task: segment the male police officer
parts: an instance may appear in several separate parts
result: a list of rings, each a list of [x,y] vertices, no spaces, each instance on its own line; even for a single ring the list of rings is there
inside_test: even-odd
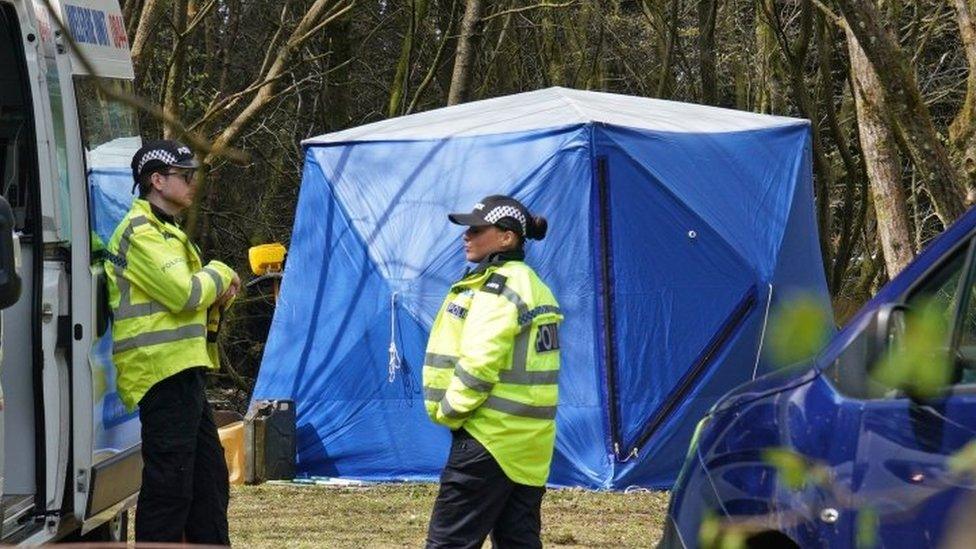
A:
[[[119,396],[129,409],[139,406],[144,464],[141,489],[136,512],[136,540],[229,545],[227,520],[228,474],[213,416],[205,394],[205,370],[219,368],[214,343],[220,313],[239,291],[240,281],[233,269],[215,260],[203,265],[198,250],[174,219],[193,203],[195,189],[194,170],[199,166],[189,148],[173,140],[149,141],[134,155],[131,167],[140,194],[115,231],[107,247],[106,267],[113,318],[113,359],[117,369]]]

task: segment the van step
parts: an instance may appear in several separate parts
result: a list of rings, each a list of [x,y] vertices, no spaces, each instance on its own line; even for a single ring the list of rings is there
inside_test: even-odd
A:
[[[26,518],[32,510],[34,506],[34,496],[31,494],[10,494],[2,496],[3,525],[1,531],[3,539],[7,539],[17,531],[27,525],[26,521],[22,522],[22,519]]]

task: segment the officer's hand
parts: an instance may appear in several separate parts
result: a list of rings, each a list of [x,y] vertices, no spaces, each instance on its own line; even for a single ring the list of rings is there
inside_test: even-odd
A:
[[[216,304],[221,307],[228,303],[239,294],[241,286],[241,282],[239,277],[235,272],[231,282],[226,291],[218,297]]]
[[[241,281],[238,274],[235,271],[233,274],[233,278],[231,282],[229,289],[228,287],[228,292],[233,291],[232,295],[236,296],[239,293],[241,285]]]

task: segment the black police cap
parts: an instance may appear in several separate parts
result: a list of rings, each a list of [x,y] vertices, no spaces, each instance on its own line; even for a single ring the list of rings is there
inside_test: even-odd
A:
[[[175,140],[155,140],[146,142],[133,156],[131,167],[134,179],[137,185],[140,178],[143,174],[169,167],[194,169],[200,166],[189,147]]]
[[[523,237],[538,239],[544,237],[544,228],[539,235],[538,222],[521,202],[511,197],[502,195],[492,195],[484,198],[476,204],[471,213],[452,213],[448,215],[449,220],[454,224],[466,226],[487,226],[494,225],[515,232]]]

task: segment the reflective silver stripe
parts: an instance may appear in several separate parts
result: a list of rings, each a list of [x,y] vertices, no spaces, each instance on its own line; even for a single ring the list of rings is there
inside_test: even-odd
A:
[[[525,385],[553,385],[558,383],[558,370],[528,371],[503,370],[499,372],[499,382],[508,384]]]
[[[427,401],[431,401],[438,402],[443,399],[446,393],[446,390],[429,387],[424,387],[424,399]]]
[[[437,354],[435,353],[426,353],[425,358],[424,365],[428,367],[442,369],[454,369],[458,362],[459,358],[454,356]]]
[[[539,419],[545,419],[550,420],[555,418],[556,412],[556,406],[535,406],[522,403],[493,395],[490,395],[481,406],[486,408],[518,416]],[[441,401],[442,405],[447,399]]]
[[[483,380],[469,373],[459,364],[454,370],[454,375],[467,387],[475,391],[485,393],[491,391],[494,385],[493,383]]]
[[[200,277],[201,273],[206,274],[214,281],[217,297],[223,293],[223,282],[219,273],[214,269],[205,267],[191,277],[191,290],[188,298],[183,308],[184,311],[194,310],[200,306],[202,298],[202,283]]]
[[[136,216],[131,219],[126,229],[123,233],[120,239],[118,256],[125,260],[130,244],[130,240],[135,228],[148,224],[148,219],[144,216]]]
[[[523,372],[527,370],[527,366],[529,346],[529,340],[531,333],[531,326],[525,326],[516,337],[513,348],[513,360],[511,372]]]
[[[191,324],[179,328],[143,333],[133,337],[114,341],[113,353],[120,353],[136,348],[184,340],[199,337],[206,337],[206,327],[199,324]]]
[[[440,400],[440,405],[442,413],[447,417],[455,419],[460,419],[469,416],[473,412],[459,412],[452,408],[447,398],[446,397]]]
[[[137,304],[131,304],[131,298],[129,292],[129,283],[125,280],[125,302],[120,298],[119,308],[114,315],[115,320],[124,320],[137,317],[148,316],[157,313],[166,311],[165,307],[154,301]],[[123,284],[119,283],[120,295],[122,295]]]
[[[509,370],[503,370],[499,372],[499,381],[504,383],[513,384],[523,384],[527,385],[538,384],[548,384],[546,383],[537,383],[530,378],[530,374],[527,370],[528,350],[528,343],[531,332],[531,326],[523,326],[514,343],[513,350],[512,368]]]
[[[502,289],[500,294],[511,302],[516,306],[519,317],[521,317],[528,312],[528,307],[521,297],[509,287],[505,286]]]
[[[208,267],[204,267],[202,271],[211,277],[214,282],[216,289],[216,295],[218,296],[222,294],[224,289],[223,285],[223,281],[221,276],[219,272],[213,269]]]
[[[199,278],[195,275],[191,277],[191,290],[188,298],[183,308],[183,311],[189,311],[198,307],[202,297],[202,284]]]
[[[142,316],[147,316],[165,310],[161,305],[152,301],[134,306],[131,302],[131,284],[124,276],[124,267],[113,263],[117,285],[120,295],[119,307],[114,314],[115,320],[122,320]],[[123,263],[127,263],[127,254],[130,244],[130,240],[135,228],[149,223],[145,216],[137,216],[132,218],[120,238],[118,256]]]
[[[518,322],[521,326],[532,322],[536,318],[545,314],[551,314],[562,315],[561,311],[558,306],[550,305],[541,305],[527,312],[519,317]]]

